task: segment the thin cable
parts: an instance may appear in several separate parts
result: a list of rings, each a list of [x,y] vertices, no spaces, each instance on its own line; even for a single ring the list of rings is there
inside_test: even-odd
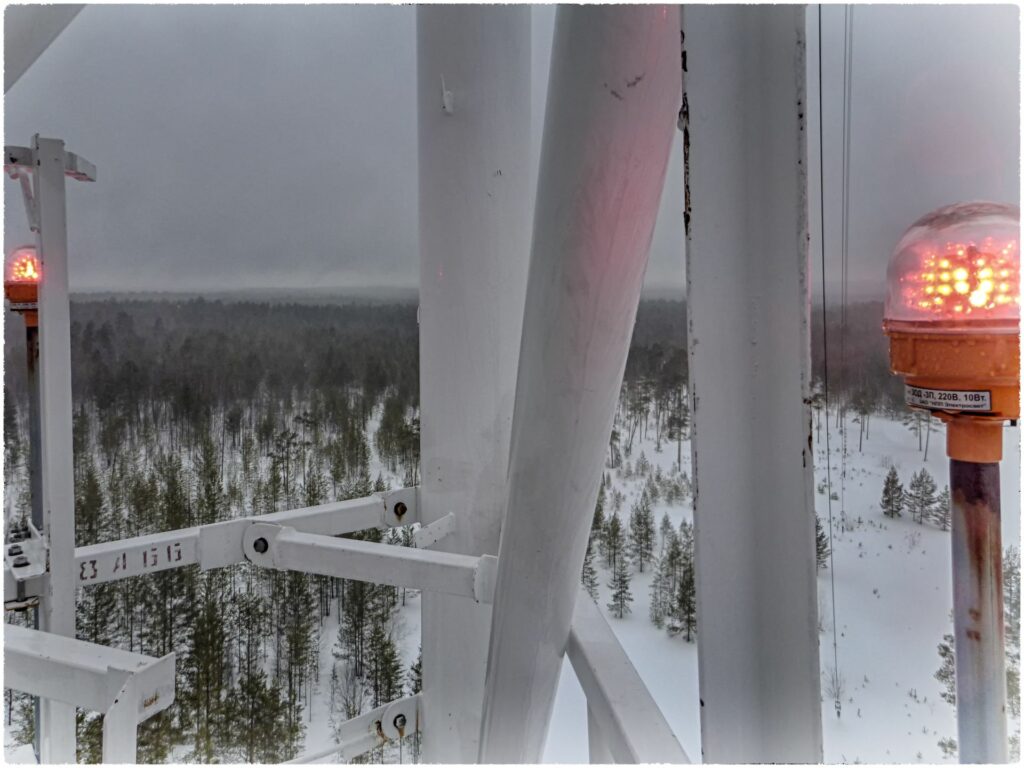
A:
[[[847,4],[844,8],[844,50],[843,73],[844,80],[843,103],[843,130],[842,134],[843,150],[842,181],[841,276],[840,358],[839,386],[842,396],[841,405],[842,409],[841,424],[842,445],[841,468],[841,517],[846,520],[845,499],[845,482],[847,477],[848,433],[846,421],[849,397],[845,376],[846,366],[846,340],[848,325],[849,245],[850,171],[852,79],[853,27],[853,7]]]
[[[826,418],[826,461],[829,538],[829,549],[833,636],[834,674],[837,681],[839,675],[837,642],[838,628],[836,623],[833,525],[830,438],[829,434],[828,353],[825,236],[824,152],[822,24],[822,9],[819,3],[818,8],[818,78],[819,120],[819,182],[821,245],[821,281],[822,295],[824,382],[824,399]],[[841,704],[837,697],[836,705],[837,717],[841,709]]]

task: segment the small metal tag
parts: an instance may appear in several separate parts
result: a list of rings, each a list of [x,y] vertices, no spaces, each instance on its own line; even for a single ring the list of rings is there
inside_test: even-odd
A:
[[[991,392],[987,390],[948,390],[932,389],[905,385],[905,401],[908,405],[935,410],[952,411],[973,411],[986,412],[991,410]]]

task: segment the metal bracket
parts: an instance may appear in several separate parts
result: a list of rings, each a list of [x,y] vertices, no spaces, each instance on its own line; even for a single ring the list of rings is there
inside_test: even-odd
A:
[[[33,150],[28,147],[8,145],[4,147],[4,168],[10,178],[19,181],[31,232],[40,232],[38,206],[32,186],[31,174],[36,170],[37,162]],[[72,152],[65,151],[65,175],[79,181],[96,181],[96,169],[93,164]]]
[[[455,523],[455,517],[454,513],[450,513],[428,525],[420,527],[413,535],[414,547],[421,549],[426,549],[445,538],[454,531]]]
[[[399,733],[398,718],[405,717],[404,736],[420,730],[420,708],[421,694],[417,693],[409,697],[391,702],[337,725],[335,736],[338,742],[325,750],[303,754],[285,764],[304,764],[319,761],[326,757],[337,755],[339,762],[345,762],[380,745],[381,734],[387,739],[394,739]]]
[[[25,520],[19,524],[11,524],[5,536],[4,555],[5,568],[9,569],[15,582],[24,582],[44,574],[47,568],[47,543],[31,521]]]
[[[4,146],[4,168],[12,178],[16,178],[25,172],[34,172],[38,162],[32,149],[28,147],[9,145]],[[76,180],[92,182],[96,180],[96,169],[95,165],[73,152],[65,151],[65,175]]]

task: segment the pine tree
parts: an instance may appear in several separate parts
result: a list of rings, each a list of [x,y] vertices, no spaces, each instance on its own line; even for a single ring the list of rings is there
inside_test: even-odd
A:
[[[651,621],[660,629],[665,626],[665,621],[671,612],[683,565],[683,551],[678,537],[671,525],[666,535],[667,543],[663,548],[663,553],[658,563],[654,578],[651,585],[649,611]]]
[[[367,672],[371,688],[372,707],[378,707],[399,697],[402,687],[401,683],[402,671],[401,664],[397,649],[391,635],[387,630],[383,619],[379,617],[373,622],[370,634],[368,653]]]
[[[591,530],[589,536],[591,544],[596,544],[598,550],[603,556],[605,553],[604,536],[606,525],[606,521],[604,516],[605,494],[605,489],[603,479],[599,486],[599,491],[595,507]]]
[[[682,555],[678,582],[671,611],[668,631],[671,636],[685,631],[687,641],[692,641],[697,625],[693,526],[686,521],[681,524],[679,538]]]
[[[934,480],[928,471],[923,468],[913,475],[909,487],[904,499],[906,507],[911,514],[913,520],[919,524],[923,523],[925,519],[931,516],[936,504],[936,486]]]
[[[1011,546],[1006,549],[1003,559],[1003,590],[1005,634],[1008,655],[1011,649],[1016,649],[1019,654],[1020,638],[1021,598],[1020,556],[1016,547]]]
[[[310,577],[300,572],[290,571],[285,574],[285,595],[281,619],[284,643],[284,689],[289,707],[288,712],[288,725],[301,734],[302,695],[311,665],[317,661],[318,639],[318,624],[316,620],[316,605],[310,584]]]
[[[304,502],[305,506],[310,507],[319,505],[325,502],[327,495],[327,484],[322,472],[320,462],[314,458],[310,460],[306,473],[306,477],[303,490]]]
[[[224,518],[226,512],[220,471],[219,454],[208,431],[203,437],[200,447],[200,456],[196,472],[198,484],[198,490],[196,498],[197,524],[202,525],[218,522]]]
[[[338,632],[338,639],[335,649],[336,658],[343,658],[352,665],[357,676],[362,677],[364,673],[365,650],[366,640],[370,622],[369,606],[370,588],[366,582],[349,580],[345,580],[343,584],[344,596],[343,612]]]
[[[673,609],[673,620],[669,627],[670,634],[677,634],[685,631],[687,642],[691,642],[696,628],[696,603],[694,573],[692,566],[688,566],[684,568],[677,590],[675,602]]]
[[[590,597],[596,601],[598,598],[598,576],[593,563],[593,550],[591,540],[588,539],[585,554],[581,576],[581,582]]]
[[[904,505],[904,490],[897,473],[895,467],[891,467],[885,479],[881,501],[881,505],[884,515],[888,517],[893,518],[901,516]]]
[[[102,487],[91,459],[85,466],[84,472],[76,490],[76,543],[81,546],[96,544],[116,537],[116,528],[104,499]],[[79,638],[97,644],[109,644],[112,639],[117,609],[117,585],[113,583],[104,583],[91,586],[79,592],[76,608],[76,630]]]
[[[829,544],[829,540],[823,528],[820,517],[816,516],[816,555],[818,568],[826,568],[828,565],[828,561],[831,550]]]
[[[617,618],[622,619],[626,613],[632,612],[629,605],[633,600],[630,588],[630,573],[626,557],[621,555],[616,558],[613,568],[612,578],[609,584],[612,592],[611,601],[608,605],[608,609],[614,613]]]
[[[632,509],[629,524],[629,545],[630,553],[640,572],[644,572],[644,565],[652,560],[656,532],[653,515],[648,497],[644,492],[639,501]]]
[[[674,534],[674,528],[670,518],[667,512],[665,512],[661,520],[659,527],[659,531],[661,539],[661,545],[659,557],[664,556],[665,548],[668,542],[669,537]]]
[[[218,755],[214,742],[224,723],[223,697],[227,664],[225,656],[226,637],[221,590],[222,573],[211,571],[202,574],[199,601],[192,624],[192,631],[183,670],[186,683],[185,703],[195,716],[194,741],[194,757],[198,762],[211,763]]]
[[[409,685],[409,691],[410,695],[414,695],[422,691],[423,680],[422,679],[422,646],[420,646],[416,660],[410,667],[408,675]]]
[[[625,550],[626,546],[625,536],[623,532],[621,522],[617,513],[613,513],[607,524],[604,538],[605,550],[605,562],[607,567],[614,570],[616,563],[621,560],[625,560],[626,556]]]
[[[943,699],[955,707],[956,703],[955,674],[955,657],[954,636],[946,633],[938,647],[938,652],[942,661],[939,669],[934,676],[943,686],[944,690],[940,694]]]
[[[287,727],[287,712],[288,704],[283,690],[277,685],[269,681],[265,672],[257,666],[242,673],[239,683],[228,700],[228,721],[231,725],[224,730],[230,736],[233,758],[248,763],[278,763],[295,757],[296,748]]]
[[[5,468],[9,470],[18,464],[21,451],[21,442],[18,429],[17,406],[8,388],[5,384],[3,390],[3,423],[5,458]]]
[[[943,491],[939,495],[934,505],[932,512],[931,519],[941,530],[946,531],[950,530],[951,526],[951,501],[948,487],[944,487]]]

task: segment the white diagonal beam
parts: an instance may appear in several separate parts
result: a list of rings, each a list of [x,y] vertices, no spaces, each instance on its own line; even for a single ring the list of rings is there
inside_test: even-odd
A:
[[[577,599],[567,650],[567,654],[587,699],[588,725],[597,732],[591,733],[590,746],[600,756],[613,758],[615,763],[691,763],[690,759],[679,743],[671,728],[596,604],[586,593],[581,593]]]
[[[80,4],[51,5],[33,4],[29,5],[11,5],[4,11],[4,89],[5,93],[17,82],[24,73],[52,43],[85,6]]]
[[[537,198],[508,473],[508,494],[501,541],[485,693],[480,758],[483,762],[538,762],[543,750],[579,584],[580,574],[631,336],[681,98],[678,7],[674,6],[560,6],[557,11]]]

